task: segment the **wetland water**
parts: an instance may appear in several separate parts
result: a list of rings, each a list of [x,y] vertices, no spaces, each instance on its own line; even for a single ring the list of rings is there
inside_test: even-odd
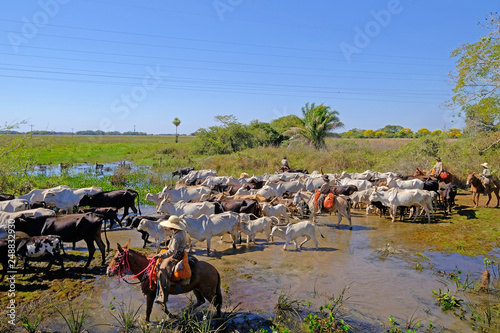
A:
[[[366,216],[362,210],[353,210],[353,231],[349,229],[344,219],[339,229],[333,227],[337,220],[336,216],[319,216],[318,229],[325,238],[316,233],[320,248],[315,251],[313,241],[306,242],[302,251],[296,251],[293,244],[288,247],[289,251],[282,251],[283,240],[276,238],[274,244],[266,244],[262,233],[257,235],[257,245],[244,243],[232,249],[228,235],[221,242],[217,237],[211,242],[216,252],[207,258],[205,246],[206,242],[196,243],[195,256],[212,264],[220,271],[223,286],[229,290],[225,294],[223,311],[229,311],[240,302],[237,312],[249,312],[261,314],[265,317],[273,316],[274,308],[282,291],[293,300],[311,301],[311,313],[328,302],[328,297],[336,297],[347,287],[342,317],[358,331],[384,332],[379,323],[388,324],[388,317],[392,315],[402,326],[413,318],[413,322],[419,320],[426,325],[430,322],[441,330],[452,332],[470,332],[470,327],[451,312],[442,312],[431,290],[455,290],[455,285],[435,271],[450,272],[455,269],[460,269],[464,275],[469,274],[472,279],[479,280],[483,269],[483,257],[470,257],[432,252],[426,252],[416,244],[396,246],[390,242],[403,233],[411,232],[427,225],[396,222],[370,215]],[[110,323],[114,320],[109,313],[109,304],[121,302],[139,307],[145,300],[138,286],[121,282],[115,277],[97,277],[91,308],[92,323]],[[122,246],[131,237],[131,247],[143,247],[139,232],[134,230],[120,229],[107,232],[113,249],[118,241]],[[169,310],[175,313],[188,304],[191,293],[183,295],[170,295],[168,304]],[[165,317],[156,304],[151,315],[152,320]],[[145,312],[145,304],[139,312],[142,317]],[[102,332],[109,331],[107,326]]]

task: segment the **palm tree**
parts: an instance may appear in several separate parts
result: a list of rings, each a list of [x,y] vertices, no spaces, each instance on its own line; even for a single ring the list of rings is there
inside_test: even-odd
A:
[[[173,123],[176,127],[176,134],[175,141],[177,144],[178,140],[177,127],[180,125],[181,121],[180,122],[179,118],[175,117],[173,121]]]
[[[331,110],[329,106],[321,104],[317,106],[313,103],[310,106],[308,102],[302,109],[303,118],[294,115],[300,124],[298,127],[292,127],[283,134],[291,136],[290,140],[293,141],[297,140],[303,143],[311,144],[317,149],[322,149],[326,147],[325,140],[326,137],[331,136],[331,130],[345,126],[340,120],[338,116],[339,112],[335,110]]]

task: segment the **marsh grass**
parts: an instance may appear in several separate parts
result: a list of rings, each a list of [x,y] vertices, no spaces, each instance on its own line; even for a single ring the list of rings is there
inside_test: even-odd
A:
[[[110,312],[114,319],[117,321],[120,328],[123,332],[132,332],[130,331],[138,326],[139,312],[142,308],[143,304],[136,308],[133,308],[131,298],[128,303],[122,302],[117,302],[116,306],[110,302]]]
[[[72,302],[68,296],[67,302],[69,313],[65,313],[59,306],[54,306],[55,311],[63,318],[65,322],[70,333],[79,333],[83,331],[86,322],[88,318],[88,304],[86,303],[81,307],[83,308],[77,309],[73,308]]]

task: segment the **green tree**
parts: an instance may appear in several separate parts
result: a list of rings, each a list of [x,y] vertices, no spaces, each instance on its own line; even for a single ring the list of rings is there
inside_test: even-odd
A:
[[[289,115],[287,116],[281,117],[277,119],[275,119],[270,122],[270,126],[278,133],[282,135],[288,130],[293,127],[298,127],[300,126],[300,122],[295,115]],[[283,139],[288,139],[288,137],[284,137]]]
[[[311,144],[317,149],[322,149],[326,147],[325,141],[325,137],[332,136],[330,132],[334,129],[339,128],[344,126],[338,117],[338,111],[329,109],[331,108],[322,104],[316,106],[313,102],[310,106],[308,102],[302,109],[302,118],[295,116],[299,122],[299,126],[291,128],[283,134],[287,135],[291,134],[290,140],[297,140],[303,143]]]
[[[180,118],[175,117],[172,123],[175,125],[176,128],[175,139],[176,144],[178,141],[178,136],[177,129],[181,122],[179,119]]]
[[[402,126],[396,125],[386,125],[384,128],[380,129],[380,130],[389,134],[394,134],[402,130],[403,128]]]
[[[396,136],[400,138],[411,138],[413,135],[413,131],[411,129],[407,128],[404,128],[397,132]]]
[[[478,41],[474,43],[461,45],[451,53],[451,57],[457,57],[456,71],[450,74],[454,83],[452,99],[449,104],[450,107],[458,107],[460,110],[459,115],[465,119],[468,129],[481,131],[490,130],[498,130],[500,118],[500,18],[496,12],[486,18],[485,29],[489,30],[488,35],[484,36]]]

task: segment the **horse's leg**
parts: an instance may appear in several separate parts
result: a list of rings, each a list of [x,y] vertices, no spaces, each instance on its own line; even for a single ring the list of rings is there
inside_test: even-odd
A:
[[[202,292],[201,291],[197,289],[193,289],[193,292],[195,296],[197,301],[192,305],[188,308],[193,309],[194,309],[198,307],[204,303],[205,301],[205,297],[204,297]]]
[[[156,291],[152,292],[149,292],[146,296],[146,321],[148,322],[150,321],[150,317],[152,310],[154,302],[155,296],[156,298]]]

